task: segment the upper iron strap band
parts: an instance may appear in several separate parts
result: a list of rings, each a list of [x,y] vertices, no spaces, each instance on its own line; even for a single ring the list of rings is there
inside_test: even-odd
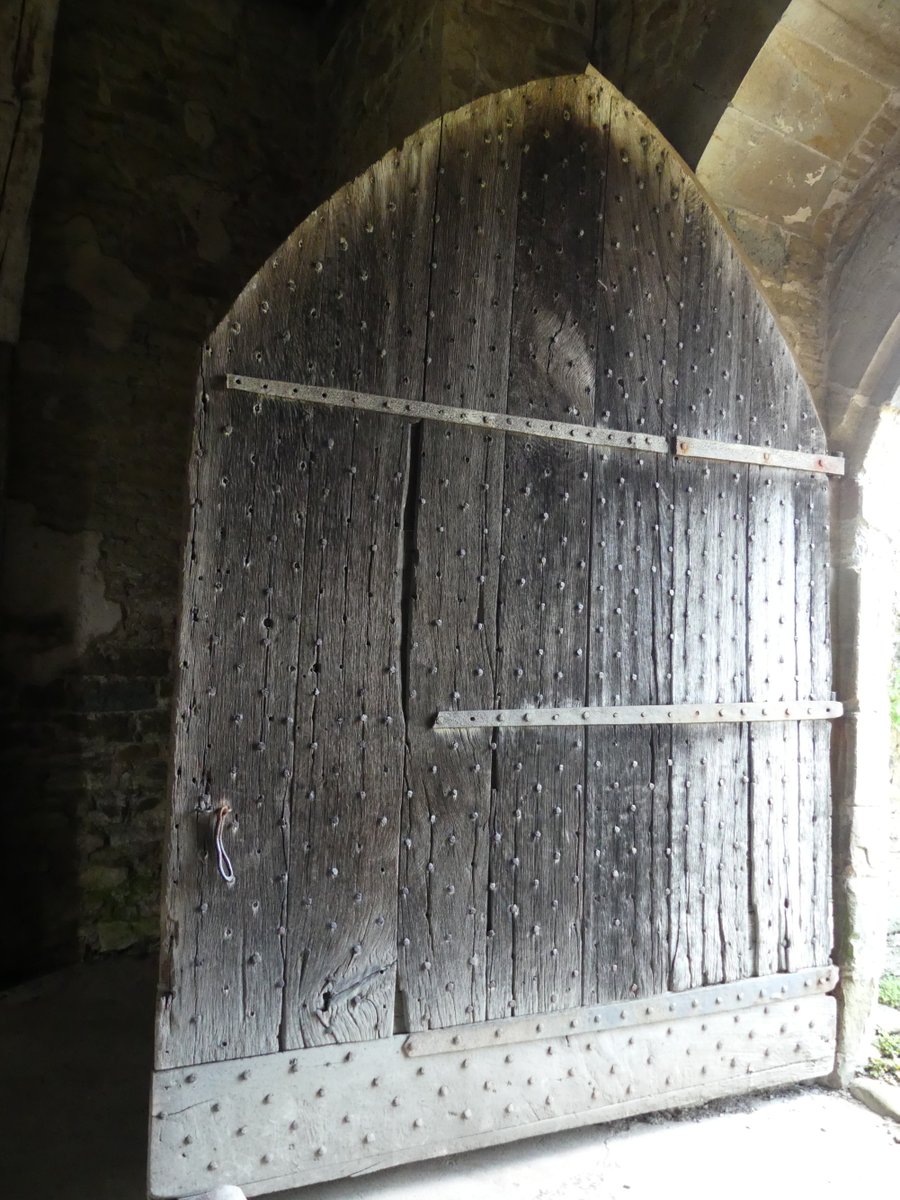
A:
[[[302,402],[393,415],[414,420],[425,419],[472,428],[496,429],[501,432],[566,442],[665,455],[745,463],[835,475],[844,475],[844,459],[827,455],[682,437],[672,440],[662,436],[450,406],[415,400],[407,400],[347,390],[312,386],[239,375],[227,374],[226,385],[229,389]]]

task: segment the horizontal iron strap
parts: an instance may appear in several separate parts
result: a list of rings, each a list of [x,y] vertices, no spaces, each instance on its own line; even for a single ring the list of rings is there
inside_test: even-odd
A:
[[[737,1011],[780,1001],[833,991],[839,980],[839,969],[832,965],[800,969],[796,972],[757,977],[652,996],[524,1017],[514,1017],[409,1034],[403,1045],[404,1052],[411,1057],[534,1041],[542,1038],[566,1036],[646,1025],[717,1013]]]
[[[480,410],[452,407],[423,401],[407,400],[338,389],[310,386],[229,374],[226,378],[228,388],[303,402],[370,412],[384,413],[414,420],[425,419],[473,428],[495,429],[503,432],[562,441],[636,450],[659,454],[669,454],[670,446],[667,438],[575,424],[514,416]]]
[[[529,727],[559,725],[591,726],[602,725],[624,726],[632,725],[688,724],[795,721],[834,719],[843,714],[843,705],[836,701],[771,701],[762,703],[742,703],[642,706],[540,708],[530,709],[453,710],[437,712],[433,727],[437,729],[452,729],[492,727]]]
[[[840,457],[768,447],[731,443],[684,437],[678,437],[675,442],[676,457],[696,458],[720,461],[726,461],[792,469],[841,476],[845,473],[844,460]]]
[[[670,441],[665,437],[463,408],[346,390],[311,386],[228,373],[225,383],[229,389],[302,402],[393,415],[413,420],[426,419],[473,428],[486,428],[508,433],[574,443],[666,454],[671,450]],[[844,475],[844,461],[838,457],[772,448],[680,437],[674,447],[676,456],[772,466],[837,475]]]

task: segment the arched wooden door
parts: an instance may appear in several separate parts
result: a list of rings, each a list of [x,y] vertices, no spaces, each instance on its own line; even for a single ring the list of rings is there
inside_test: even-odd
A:
[[[427,127],[312,214],[251,281],[203,352],[192,459],[151,1145],[151,1193],[168,1198],[232,1181],[255,1193],[828,1072],[834,1043],[829,843],[829,719],[841,711],[829,692],[827,473],[837,473],[806,390],[764,303],[693,177],[642,115],[594,72],[487,97]]]

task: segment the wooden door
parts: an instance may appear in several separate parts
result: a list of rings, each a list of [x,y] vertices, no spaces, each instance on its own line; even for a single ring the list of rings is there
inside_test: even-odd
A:
[[[828,615],[828,474],[840,474],[784,341],[727,234],[689,171],[646,120],[594,71],[484,98],[424,129],[313,213],[251,281],[203,351],[191,468],[151,1139],[151,1194],[170,1198],[231,1181],[252,1194],[829,1072],[834,1049],[828,720],[841,712],[831,696]]]

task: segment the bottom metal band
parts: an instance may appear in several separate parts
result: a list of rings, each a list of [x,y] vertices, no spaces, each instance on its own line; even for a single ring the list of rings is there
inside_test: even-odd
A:
[[[834,1065],[836,1002],[832,996],[816,994],[739,1011],[718,1012],[642,1026],[545,1038],[512,1046],[489,1046],[472,1051],[411,1057],[403,1052],[403,1036],[365,1043],[319,1048],[159,1072],[154,1076],[151,1115],[149,1194],[155,1198],[183,1197],[224,1183],[237,1184],[252,1196],[566,1129],[826,1075]]]

